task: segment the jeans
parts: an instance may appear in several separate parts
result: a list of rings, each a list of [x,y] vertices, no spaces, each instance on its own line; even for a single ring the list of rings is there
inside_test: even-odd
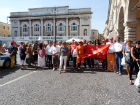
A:
[[[52,55],[47,55],[47,58],[49,69],[52,68],[53,68],[52,61]]]
[[[63,65],[63,61],[64,63],[64,70],[66,70],[67,58],[67,56],[60,56],[60,62],[59,69],[61,72]]]
[[[77,57],[73,57],[73,67],[76,68],[76,61]]]
[[[122,72],[122,68],[121,61],[123,56],[122,52],[117,52],[119,53],[115,53],[116,66],[117,70],[116,71],[120,73]]]
[[[91,59],[92,58],[85,58],[85,59],[84,63],[85,69],[87,64],[90,69],[91,67],[91,62],[92,64]]]

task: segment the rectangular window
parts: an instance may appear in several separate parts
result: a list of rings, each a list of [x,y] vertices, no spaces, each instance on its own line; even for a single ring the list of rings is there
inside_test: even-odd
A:
[[[5,26],[3,26],[3,29],[5,29]]]

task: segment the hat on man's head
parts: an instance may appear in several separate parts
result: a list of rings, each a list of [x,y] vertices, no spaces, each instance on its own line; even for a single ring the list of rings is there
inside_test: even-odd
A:
[[[135,42],[137,43],[135,44],[140,44],[140,40]]]
[[[107,40],[103,39],[102,42],[105,42]]]
[[[13,41],[11,41],[11,45],[14,45],[16,43]]]
[[[108,38],[111,40],[113,40],[113,37]]]
[[[79,43],[83,43],[82,39],[81,41],[80,39]]]

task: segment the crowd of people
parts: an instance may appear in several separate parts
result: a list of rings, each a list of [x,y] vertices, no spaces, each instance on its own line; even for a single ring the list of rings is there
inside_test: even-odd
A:
[[[76,71],[81,70],[83,71],[88,66],[91,70],[96,69],[94,70],[98,70],[100,65],[100,61],[102,64],[102,70],[106,71],[113,71],[117,74],[122,75],[123,66],[121,64],[123,56],[125,58],[126,66],[126,71],[127,71],[131,86],[133,84],[133,80],[132,76],[135,72],[136,77],[137,75],[139,70],[140,54],[140,41],[132,42],[131,40],[127,40],[125,43],[120,40],[120,37],[117,37],[114,41],[113,37],[108,38],[110,39],[105,39],[101,41],[97,40],[93,41],[85,41],[87,40],[76,42],[74,39],[72,43],[62,42],[55,42],[49,41],[49,43],[47,44],[43,42],[45,41],[38,42],[32,43],[34,44],[21,42],[20,45],[17,45],[16,42],[12,41],[10,47],[9,45],[8,51],[11,57],[14,57],[15,63],[16,65],[17,63],[17,57],[16,57],[19,51],[20,59],[21,69],[26,69],[24,64],[28,64],[28,67],[35,67],[38,69],[43,69],[44,67],[48,67],[48,68],[53,70],[54,71],[58,69],[60,74],[63,72],[67,72],[67,67],[70,66],[69,61],[73,61],[71,70]],[[106,44],[110,44],[106,57],[106,59],[102,59],[102,60],[97,58],[87,57],[85,58],[83,57],[85,53],[86,45],[108,45]],[[4,46],[3,48],[1,43],[0,46],[0,52],[5,52]],[[73,46],[73,48],[70,47]]]

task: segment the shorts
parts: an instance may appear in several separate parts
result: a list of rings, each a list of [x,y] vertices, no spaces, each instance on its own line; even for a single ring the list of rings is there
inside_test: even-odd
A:
[[[83,63],[84,62],[84,58],[83,55],[79,55],[79,57],[77,57],[77,61],[78,63],[81,62]]]

